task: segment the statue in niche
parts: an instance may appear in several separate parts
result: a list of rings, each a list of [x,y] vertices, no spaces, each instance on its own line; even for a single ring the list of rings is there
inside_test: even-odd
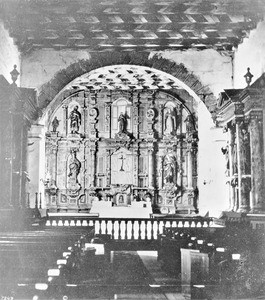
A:
[[[194,131],[194,124],[192,115],[188,115],[186,119],[185,118],[186,128],[186,132],[188,133],[192,133],[190,132]]]
[[[173,154],[169,154],[165,156],[164,162],[163,167],[164,165],[164,182],[165,184],[170,183],[176,183],[176,160]]]
[[[229,152],[229,146],[227,145],[226,147],[222,147],[221,150],[223,154],[224,156],[225,154],[226,166],[226,173],[228,177],[229,175],[230,167]]]
[[[68,186],[69,190],[73,193],[77,192],[81,187],[79,183],[77,178],[80,172],[81,166],[81,162],[77,159],[76,154],[76,150],[71,150],[70,155],[71,153],[71,159],[70,157],[68,168],[69,166],[69,171],[68,175],[69,179],[68,182]]]
[[[242,157],[242,165],[244,174],[250,174],[250,147],[249,134],[246,128],[242,128],[241,133],[242,133],[241,137],[241,141]]]
[[[238,169],[237,156],[237,145],[235,144],[234,143],[232,147],[232,151],[233,167],[233,174],[237,174],[238,173]]]
[[[52,122],[52,130],[53,132],[57,132],[57,127],[58,129],[59,123],[61,121],[58,120],[56,116],[55,116]]]
[[[78,106],[75,106],[73,110],[71,112],[69,116],[70,121],[70,125],[71,131],[72,134],[77,133],[79,132],[79,128],[81,124],[81,114],[78,110]]]
[[[176,128],[176,123],[175,125],[176,120],[175,117],[175,113],[173,109],[172,108],[168,108],[166,109],[165,118],[165,133],[166,133],[170,134],[174,132]]]
[[[127,112],[123,113],[124,112],[121,112],[119,118],[118,117],[119,129],[119,133],[127,133],[127,129],[128,123],[129,116],[128,116]]]
[[[124,196],[123,195],[119,195],[118,203],[121,204],[125,203],[124,202]]]
[[[76,152],[77,151],[73,150],[71,152],[71,158],[69,162],[69,172],[68,177],[73,178],[74,178],[77,183],[77,176],[79,175],[81,166],[81,162],[76,158]]]

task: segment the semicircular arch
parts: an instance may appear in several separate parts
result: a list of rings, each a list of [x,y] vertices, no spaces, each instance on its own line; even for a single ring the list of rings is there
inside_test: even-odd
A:
[[[201,83],[199,79],[182,64],[178,64],[169,60],[162,58],[157,55],[153,55],[150,59],[148,53],[114,53],[101,53],[97,54],[92,54],[92,57],[88,60],[80,60],[64,69],[56,73],[53,79],[41,86],[38,95],[38,100],[40,111],[40,116],[43,116],[46,111],[52,107],[54,107],[72,94],[73,90],[65,88],[77,78],[96,70],[104,67],[118,65],[125,65],[151,68],[155,71],[164,73],[174,80],[196,100],[203,102],[214,119],[215,117],[215,110],[217,101],[211,90],[206,86]]]

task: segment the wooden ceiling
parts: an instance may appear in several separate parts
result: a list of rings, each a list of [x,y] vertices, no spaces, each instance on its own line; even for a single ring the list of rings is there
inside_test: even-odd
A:
[[[97,52],[112,51],[135,51],[183,50],[191,48],[201,49],[212,48],[220,51],[225,50],[231,50],[238,45],[251,29],[255,28],[258,21],[262,19],[265,8],[264,0],[152,0],[0,0],[0,18],[22,52],[26,52],[36,49],[44,48],[65,49],[84,49]]]

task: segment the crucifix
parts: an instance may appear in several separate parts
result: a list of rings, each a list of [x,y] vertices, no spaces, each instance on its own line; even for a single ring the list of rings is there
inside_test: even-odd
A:
[[[123,155],[123,153],[119,159],[121,159],[121,166],[120,171],[124,171],[123,167],[124,165],[123,166],[124,162],[125,158],[126,159]]]

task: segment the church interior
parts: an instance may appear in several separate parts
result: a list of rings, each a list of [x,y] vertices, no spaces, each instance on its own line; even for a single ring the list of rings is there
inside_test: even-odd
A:
[[[265,299],[265,151],[264,147],[265,131],[265,3],[261,0],[130,0],[0,0],[0,191],[0,296],[5,300],[22,299],[145,299]]]

